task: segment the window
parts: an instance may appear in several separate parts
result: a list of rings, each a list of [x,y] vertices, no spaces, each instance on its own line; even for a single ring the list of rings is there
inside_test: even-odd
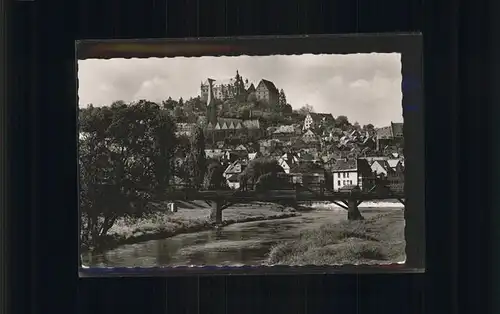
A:
[[[339,179],[338,181],[338,186],[342,185],[341,184],[341,181]]]
[[[343,178],[346,178],[346,173],[343,173]]]
[[[338,174],[338,178],[340,178],[341,177],[339,172]],[[339,180],[339,184],[340,186],[340,182]]]
[[[348,184],[352,185],[352,183],[353,185],[352,180],[348,181],[351,182]]]
[[[349,173],[346,174],[347,178],[349,178]]]

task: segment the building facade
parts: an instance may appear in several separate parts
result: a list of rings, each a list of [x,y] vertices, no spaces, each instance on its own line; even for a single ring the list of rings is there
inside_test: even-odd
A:
[[[235,136],[243,136],[251,138],[258,138],[262,136],[263,132],[261,128],[258,120],[246,120],[226,118],[216,118],[215,123],[208,122],[205,128],[205,136],[210,139],[214,142],[223,141],[227,138]]]
[[[279,92],[273,82],[263,79],[259,82],[259,83],[256,89],[255,93],[257,100],[262,101],[264,101],[271,105],[277,104],[279,99]]]
[[[278,104],[279,92],[274,83],[268,80],[262,79],[256,87],[253,83],[248,82],[248,80],[243,80],[238,71],[236,71],[236,77],[226,80],[219,81],[212,79],[208,79],[200,84],[200,97],[202,101],[208,101],[210,94],[210,82],[212,82],[212,91],[214,99],[224,101],[232,99],[237,99],[240,101],[246,101],[251,99],[251,97],[255,97],[255,100],[265,101],[270,104]]]
[[[332,114],[320,113],[314,113],[310,112],[312,113],[308,113],[304,120],[303,129],[307,130],[311,128],[315,128],[321,126],[321,124],[334,121]]]
[[[404,123],[397,123],[391,122],[390,126],[383,127],[376,130],[376,150],[380,150],[387,145],[399,144],[403,144],[404,140],[404,136],[403,132],[404,128]]]
[[[191,136],[197,126],[196,123],[176,123],[176,135],[178,136],[182,135],[183,136]]]
[[[228,80],[220,81],[219,82],[213,79],[207,79],[207,81],[201,83],[200,88],[200,97],[203,101],[207,101],[209,97],[210,93],[210,81],[214,82],[216,83],[212,83],[212,89],[213,95],[216,99],[224,101],[230,99],[236,98],[241,95],[242,97],[246,98],[246,91],[245,84],[242,78],[237,70],[235,77]]]
[[[358,186],[362,190],[368,190],[374,186],[375,182],[375,177],[372,172],[370,166],[366,160],[362,159],[349,159],[345,158],[337,161],[331,168],[333,183],[333,191],[339,191],[342,187],[347,186]]]

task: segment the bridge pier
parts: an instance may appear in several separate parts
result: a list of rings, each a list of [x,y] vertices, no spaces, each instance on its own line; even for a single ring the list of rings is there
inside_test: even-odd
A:
[[[349,198],[347,201],[348,209],[347,207],[348,215],[348,220],[363,220],[364,218],[361,214],[359,210],[358,206],[360,202],[354,198]]]
[[[215,223],[217,224],[221,224],[222,222],[222,201],[220,200],[215,200],[217,201],[212,201],[211,204],[210,220]]]

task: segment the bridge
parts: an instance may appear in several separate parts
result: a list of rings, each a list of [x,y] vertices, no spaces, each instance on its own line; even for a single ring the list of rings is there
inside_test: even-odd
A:
[[[354,190],[342,191],[332,191],[321,188],[317,190],[310,188],[297,185],[294,189],[267,190],[263,192],[252,190],[197,190],[190,188],[169,192],[166,197],[171,200],[204,200],[211,208],[211,212],[210,216],[211,220],[218,224],[222,222],[222,211],[228,207],[238,203],[248,203],[256,201],[267,202],[272,202],[286,204],[296,204],[300,202],[324,201],[333,203],[347,211],[349,220],[359,220],[363,218],[357,207],[364,201],[395,199],[405,205],[404,191],[392,191],[387,188],[380,189],[376,186],[367,191]]]

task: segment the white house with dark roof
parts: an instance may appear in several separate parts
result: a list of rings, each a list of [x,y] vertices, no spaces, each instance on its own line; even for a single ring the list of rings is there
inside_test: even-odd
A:
[[[312,113],[308,113],[304,120],[303,127],[304,130],[306,130],[320,126],[322,123],[334,121],[334,118],[332,114],[324,113],[314,113],[310,112]]]
[[[373,183],[374,179],[372,171],[368,162],[364,159],[346,159],[341,159],[331,166],[331,170],[333,178],[333,190],[336,191],[345,186],[357,186],[361,189],[368,188]]]

